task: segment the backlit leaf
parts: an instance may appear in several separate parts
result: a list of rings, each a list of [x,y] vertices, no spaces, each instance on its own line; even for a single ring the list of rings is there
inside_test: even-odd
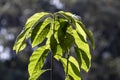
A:
[[[30,62],[28,66],[28,70],[30,75],[30,79],[31,79],[31,77],[34,78],[33,80],[36,80],[40,76],[40,74],[42,74],[44,72],[44,70],[42,70],[42,67],[43,67],[46,57],[49,50],[47,49],[47,46],[42,46],[42,47],[40,47],[32,53],[31,57],[30,57]],[[38,75],[37,77],[36,75]],[[33,77],[34,75],[35,77]],[[43,71],[41,72],[41,71]],[[37,74],[37,73],[39,73]],[[40,70],[41,70],[41,71]],[[39,74],[39,75],[38,74]]]
[[[32,16],[29,18],[28,19],[25,25],[25,29],[32,27],[34,27],[32,26],[36,24],[35,23],[39,22],[39,20],[43,18],[45,15],[50,14],[46,12],[39,12],[41,13],[36,13]],[[31,25],[28,25],[29,24]]]
[[[79,66],[80,66],[80,64],[83,66],[81,68],[84,69],[87,73],[91,65],[90,60],[91,61],[91,54],[90,54],[89,46],[88,43],[87,43],[83,41],[77,32],[77,31],[74,30],[68,31],[74,37],[75,43],[76,45],[80,51],[80,52],[78,51],[79,54],[76,55],[77,56],[77,58],[80,58],[80,60],[79,59],[77,59],[79,63]],[[82,56],[82,58],[80,56]],[[83,57],[85,57],[83,58]],[[85,62],[85,61],[87,61]],[[81,61],[80,60],[81,60]],[[82,64],[83,63],[83,64]],[[85,64],[84,63],[85,63]],[[84,64],[84,65],[83,65]]]
[[[37,71],[33,73],[35,74],[31,76],[30,75],[29,80],[37,80],[40,76],[41,75],[45,72],[49,70],[39,70],[41,69],[37,70]]]
[[[78,23],[85,32],[87,36],[92,44],[92,47],[94,50],[95,46],[95,45],[92,32],[86,28],[85,28],[84,24],[80,21],[77,21]]]
[[[51,23],[51,18],[47,18],[42,24],[40,23],[36,26],[35,27],[32,32],[31,43],[32,41],[32,47],[34,47],[41,43],[41,41],[42,43],[45,38],[46,38],[51,26],[50,27]]]
[[[39,78],[42,74],[51,69],[45,69],[43,68],[46,57],[48,54],[48,52],[51,52],[53,57],[57,60],[61,62],[63,66],[65,74],[65,80],[81,80],[80,72],[81,70],[79,69],[82,69],[87,72],[90,68],[91,64],[91,56],[89,46],[87,39],[87,36],[92,44],[93,49],[95,46],[93,38],[92,32],[87,29],[82,22],[80,17],[76,15],[69,12],[60,11],[55,13],[54,14],[45,12],[37,13],[32,16],[28,19],[22,32],[17,38],[17,39],[14,45],[13,50],[17,50],[15,51],[18,52],[22,50],[26,47],[26,41],[29,37],[31,39],[31,43],[32,47],[36,47],[36,49],[32,54],[30,57],[30,61],[28,66],[28,70],[29,74],[30,75],[29,80],[38,80]],[[69,53],[72,46],[74,46],[75,54],[72,54],[72,55]],[[75,55],[74,57],[72,56]],[[41,45],[42,43],[42,47]],[[67,54],[67,58],[66,56]]]
[[[60,45],[57,45],[56,54],[55,52],[54,58],[58,60],[59,62],[60,57],[64,56],[63,55],[63,50]]]
[[[79,47],[78,48],[84,51],[89,57],[91,59],[89,47],[88,43],[85,42],[81,40],[81,39],[78,34],[75,30],[71,31],[74,33],[70,35],[74,35],[73,36],[75,40],[75,44]]]
[[[87,37],[85,32],[77,22],[76,25],[76,30],[81,36],[82,34],[82,37],[84,38],[85,42]]]
[[[74,57],[70,56],[68,62],[69,60],[68,65],[68,69],[67,76],[69,76],[69,77],[66,77],[66,80],[70,79],[71,80],[70,77],[70,76],[74,79],[72,80],[81,80],[80,75],[80,69],[78,63]],[[65,73],[67,70],[67,59],[63,58],[61,58],[60,61],[62,62],[64,69]]]
[[[26,41],[26,36],[27,28],[26,30],[21,32],[18,36],[14,45],[13,50],[16,50],[16,54],[17,53],[25,48],[26,46],[25,39]]]
[[[79,64],[79,67],[86,71],[87,73],[91,65],[91,61],[88,56],[89,55],[85,55],[87,54],[78,48],[76,46],[75,48],[76,58]]]
[[[76,16],[77,15],[71,14],[70,12],[63,12],[63,11],[61,11],[57,13],[61,13],[64,18],[66,18],[74,29],[74,28],[77,28],[78,31],[81,32],[81,34],[83,34],[86,41],[86,36],[85,35],[86,34],[92,44],[92,47],[93,49],[95,48],[95,43],[94,43],[93,35],[92,32],[86,28],[85,28],[84,24],[81,22],[81,20],[79,16]],[[78,24],[80,25],[80,27],[78,27]],[[82,28],[82,30],[79,30],[80,28]],[[85,32],[85,34],[84,33]],[[77,24],[77,25],[76,25]],[[82,32],[81,31],[82,31]]]

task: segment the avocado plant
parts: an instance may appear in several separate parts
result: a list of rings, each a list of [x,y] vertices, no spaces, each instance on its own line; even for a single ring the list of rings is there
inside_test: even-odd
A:
[[[79,16],[76,15],[69,12],[60,11],[53,13],[44,12],[36,13],[28,19],[22,31],[18,36],[14,45],[13,50],[17,51],[15,52],[17,53],[25,49],[26,45],[26,40],[30,39],[30,43],[33,49],[34,47],[35,49],[30,57],[28,67],[29,76],[29,80],[38,80],[39,77],[47,71],[51,71],[51,79],[49,80],[53,80],[53,78],[52,76],[54,68],[53,67],[54,62],[53,59],[54,59],[62,63],[63,68],[65,73],[65,80],[81,80],[81,76],[80,73],[81,69],[85,71],[86,72],[88,72],[91,66],[91,59],[90,48],[88,43],[88,39],[90,41],[92,45],[91,47],[94,48],[94,42],[92,32],[86,28],[84,24],[82,22]],[[51,68],[49,69],[44,69],[43,67],[45,63],[47,57],[51,52]],[[71,48],[74,48],[74,56],[70,54],[71,50]]]

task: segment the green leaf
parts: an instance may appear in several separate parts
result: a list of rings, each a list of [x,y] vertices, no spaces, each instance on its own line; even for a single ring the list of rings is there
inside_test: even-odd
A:
[[[73,79],[74,80],[81,80],[80,73],[80,69],[78,63],[74,57],[70,56],[69,58],[68,67],[67,64],[67,59],[63,58],[60,58],[61,63],[62,62],[64,69],[65,73],[67,73],[66,78],[66,80],[70,80],[69,79],[71,80],[70,75]],[[67,70],[67,66],[68,68],[68,72],[66,72]],[[68,76],[69,76],[69,77],[68,78]]]
[[[75,19],[74,19],[72,14],[70,12],[66,12],[60,11],[59,10],[58,15],[60,15],[60,17],[63,17],[66,21],[67,19],[67,21],[73,28],[74,30],[76,28],[75,21]]]
[[[80,50],[84,52],[84,54],[88,57],[89,63],[91,60],[91,55],[89,50],[89,46],[88,43],[82,41],[80,37],[79,36],[76,31],[73,31],[73,35],[75,39],[75,42],[77,46]],[[87,72],[88,71],[90,67],[90,63],[86,64],[89,65],[87,69],[83,69]],[[84,68],[83,66],[82,68]],[[87,59],[86,58],[86,60],[87,60]]]
[[[69,75],[67,75],[65,79],[66,80],[75,80]]]
[[[91,56],[90,52],[89,45],[86,38],[87,38],[87,36],[92,44],[93,49],[95,46],[92,33],[84,26],[80,19],[80,17],[68,12],[66,12],[60,11],[53,14],[45,12],[37,13],[28,19],[23,30],[23,31],[18,37],[13,48],[14,51],[15,49],[17,53],[18,52],[22,50],[26,47],[26,42],[25,44],[26,39],[30,38],[31,40],[32,47],[38,46],[40,44],[44,41],[46,40],[45,44],[36,49],[30,57],[30,62],[28,66],[28,70],[30,75],[29,80],[36,80],[46,71],[51,70],[49,69],[43,69],[43,66],[49,51],[50,51],[53,53],[53,57],[57,60],[62,62],[64,70],[66,74],[65,76],[66,76],[65,80],[81,80],[80,71],[80,69],[84,69],[87,73],[91,65]],[[64,57],[63,59],[64,53],[71,51],[69,51],[72,46],[73,44],[75,48],[74,50],[75,50],[76,57],[69,55],[69,57]]]
[[[32,30],[37,24],[38,26],[38,23],[44,22],[42,21],[51,15],[52,14],[50,14],[46,12],[40,12],[42,13],[37,13],[30,17],[27,21],[25,25],[24,30],[29,29],[27,32],[27,36],[26,37],[27,39],[31,37]]]
[[[35,74],[30,77],[29,76],[29,80],[37,80],[40,76],[41,75],[45,72],[49,70],[39,70],[33,73]]]
[[[28,19],[25,25],[25,27],[21,33],[20,36],[19,34],[14,45],[13,50],[16,50],[16,54],[17,53],[25,48],[26,46],[25,40],[29,38],[31,35],[31,31],[30,27],[31,29],[33,25],[37,22],[38,22],[39,19],[48,14],[49,13],[43,12],[39,13],[37,13]]]
[[[60,45],[57,45],[56,54],[55,52],[54,58],[58,60],[59,62],[60,57],[64,56],[63,55],[63,50]]]
[[[28,19],[25,25],[25,29],[32,27],[34,27],[32,26],[36,24],[35,23],[39,22],[39,20],[43,18],[48,14],[50,13],[44,12],[39,12],[41,13],[36,13]],[[30,24],[30,25],[29,26],[29,24]]]
[[[35,27],[32,32],[31,43],[32,41],[32,47],[34,47],[38,45],[39,44],[44,41],[45,37],[46,38],[51,26],[49,25],[51,25],[51,21],[52,19],[51,18],[47,18],[42,24],[40,23],[37,25]]]
[[[68,33],[66,33],[64,40],[61,44],[61,46],[64,48],[62,49],[69,50],[71,48],[74,42],[74,37]]]
[[[76,25],[76,30],[84,39],[85,42],[87,37],[85,32],[77,22]]]
[[[94,50],[95,46],[95,45],[92,32],[86,28],[85,28],[84,24],[80,21],[77,21],[77,22],[85,32],[89,39],[92,44],[92,47]]]
[[[74,57],[70,56],[69,60],[70,64],[68,64],[69,67],[68,68],[70,67],[71,69],[68,70],[69,75],[75,80],[81,80],[80,73],[80,69],[77,61]],[[71,66],[69,66],[69,65],[70,65]]]
[[[48,46],[43,46],[38,48],[39,48],[32,53],[31,57],[30,57],[30,62],[28,66],[28,71],[29,71],[30,79],[31,79],[31,76],[33,80],[36,80],[44,72],[44,70],[42,70],[42,67],[43,67],[46,57],[49,50],[48,50]],[[35,77],[32,77],[35,76]],[[41,72],[41,71],[43,71]],[[33,78],[34,78],[34,79]]]
[[[93,33],[88,29],[87,28],[88,33],[87,34],[89,37],[89,39],[92,44],[92,48],[95,49],[95,44],[93,36]]]
[[[76,30],[72,30],[72,28],[70,26],[69,29],[66,31],[74,37],[74,40],[75,40],[75,44],[78,48],[80,50],[80,52],[78,50],[77,53],[80,53],[75,55],[76,55],[78,59],[77,59],[79,63],[79,65],[81,68],[84,69],[85,71],[88,72],[89,68],[90,68],[91,64],[90,62],[91,62],[91,54],[90,54],[89,46],[88,43],[82,40],[81,36],[77,32]],[[82,61],[79,60],[80,58]],[[80,56],[82,56],[82,58]],[[82,68],[81,65],[82,65]],[[86,62],[85,61],[86,61]],[[85,63],[85,64],[84,64]]]
[[[81,39],[78,34],[75,30],[71,31],[74,33],[72,34],[70,34],[74,37],[76,46],[78,46],[78,48],[85,52],[89,57],[91,60],[91,58],[90,54],[91,56],[88,43],[85,42],[81,40]]]
[[[16,50],[16,54],[17,53],[22,50],[26,47],[26,43],[25,43],[27,28],[26,30],[21,32],[18,36],[14,45],[13,50]]]
[[[46,37],[47,39],[46,44],[44,45],[48,45],[48,47],[51,51],[50,43],[51,37],[53,34],[53,29],[54,28],[50,27],[50,29]],[[51,24],[52,27],[53,24]]]
[[[67,19],[70,24],[73,27],[73,30],[74,28],[77,28],[76,30],[78,31],[78,33],[81,33],[86,41],[86,35],[87,35],[91,43],[92,43],[92,47],[94,49],[95,48],[95,43],[94,43],[93,35],[92,32],[86,28],[86,29],[83,23],[81,21],[79,17],[79,16],[77,16],[70,13],[70,12],[63,12],[63,11],[60,11],[58,13],[63,16],[64,18]],[[80,27],[78,27],[78,24],[80,25]],[[84,34],[85,31],[85,34]],[[77,24],[77,23],[79,23]],[[81,29],[81,28],[83,28]],[[86,34],[86,35],[85,34]]]
[[[58,35],[58,30],[60,27],[60,25],[58,25],[58,29],[56,29],[56,31],[51,37],[50,41],[51,49],[53,53],[55,59],[59,60],[60,59],[58,58],[63,56],[63,49],[62,49],[60,44],[62,43],[59,42]]]
[[[64,22],[62,22],[60,23],[60,27],[57,32],[58,39],[59,43],[62,48],[62,49],[66,51],[67,50],[65,44],[66,41],[68,37],[68,34],[66,37],[66,32],[68,24],[65,20]]]
[[[71,21],[73,20],[71,13],[60,11],[56,13],[61,17],[64,18],[69,22],[72,23]]]
[[[72,20],[72,23],[75,23],[77,21],[75,20],[81,21],[81,17],[75,14],[73,14],[69,12],[65,12],[61,11],[63,12],[60,11],[62,14],[66,16]]]
[[[58,30],[60,27],[60,22],[58,20],[60,19],[54,21],[54,25],[52,26],[54,26],[53,31],[54,29],[54,32],[58,31]]]
[[[57,48],[58,43],[57,42],[55,38],[54,39],[54,35],[52,35],[50,39],[50,44],[51,50],[54,56],[56,54]]]
[[[57,42],[58,43],[59,43],[58,36],[58,29],[60,28],[60,24],[56,19],[54,22],[53,29],[53,33],[55,38]]]
[[[87,54],[86,56],[86,53],[78,48],[79,47],[75,47],[76,58],[79,64],[79,67],[83,69],[84,71],[88,72],[89,68],[90,70],[91,65],[91,61],[88,56]]]

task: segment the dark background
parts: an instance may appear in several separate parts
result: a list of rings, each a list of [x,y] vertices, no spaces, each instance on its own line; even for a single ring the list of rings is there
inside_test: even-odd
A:
[[[50,12],[55,12],[60,10],[69,11],[77,15],[81,16],[82,19],[87,28],[89,28],[93,33],[95,41],[96,47],[94,51],[92,51],[92,66],[89,72],[90,73],[86,73],[82,72],[83,80],[120,80],[120,44],[119,39],[120,41],[120,0],[0,0],[0,80],[27,80],[29,75],[28,76],[27,66],[29,61],[29,57],[32,51],[31,52],[31,48],[28,44],[28,47],[23,51],[17,55],[15,53],[12,49],[14,43],[17,36],[21,31],[27,19],[28,18],[33,14],[37,12],[45,11]],[[56,80],[61,79],[59,78],[62,74],[62,71],[57,68],[55,75],[58,76]],[[44,78],[50,78],[48,77],[50,76],[46,77]]]

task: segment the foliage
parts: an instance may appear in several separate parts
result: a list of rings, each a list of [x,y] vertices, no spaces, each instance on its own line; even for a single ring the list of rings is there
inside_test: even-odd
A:
[[[37,49],[33,51],[32,55],[30,57],[30,62],[28,66],[29,76],[30,74],[29,80],[35,80],[39,78],[43,73],[49,70],[53,71],[52,65],[51,64],[51,69],[43,69],[44,64],[46,60],[46,58],[50,52],[52,53],[51,58],[51,62],[53,58],[61,62],[64,68],[64,71],[66,75],[65,80],[81,80],[80,72],[82,68],[87,73],[91,65],[91,56],[88,42],[87,41],[87,35],[93,46],[92,46],[94,49],[94,43],[93,39],[92,34],[84,25],[81,21],[79,17],[69,12],[66,12],[60,11],[53,14],[52,13],[42,12],[34,14],[33,16],[28,19],[23,30],[19,36],[18,36],[13,48],[14,51],[15,49],[17,54],[19,52],[24,49],[25,49],[26,45],[26,40],[29,39],[30,39],[32,48],[37,48]],[[71,47],[74,47],[75,55],[75,56],[70,55],[70,51]]]

